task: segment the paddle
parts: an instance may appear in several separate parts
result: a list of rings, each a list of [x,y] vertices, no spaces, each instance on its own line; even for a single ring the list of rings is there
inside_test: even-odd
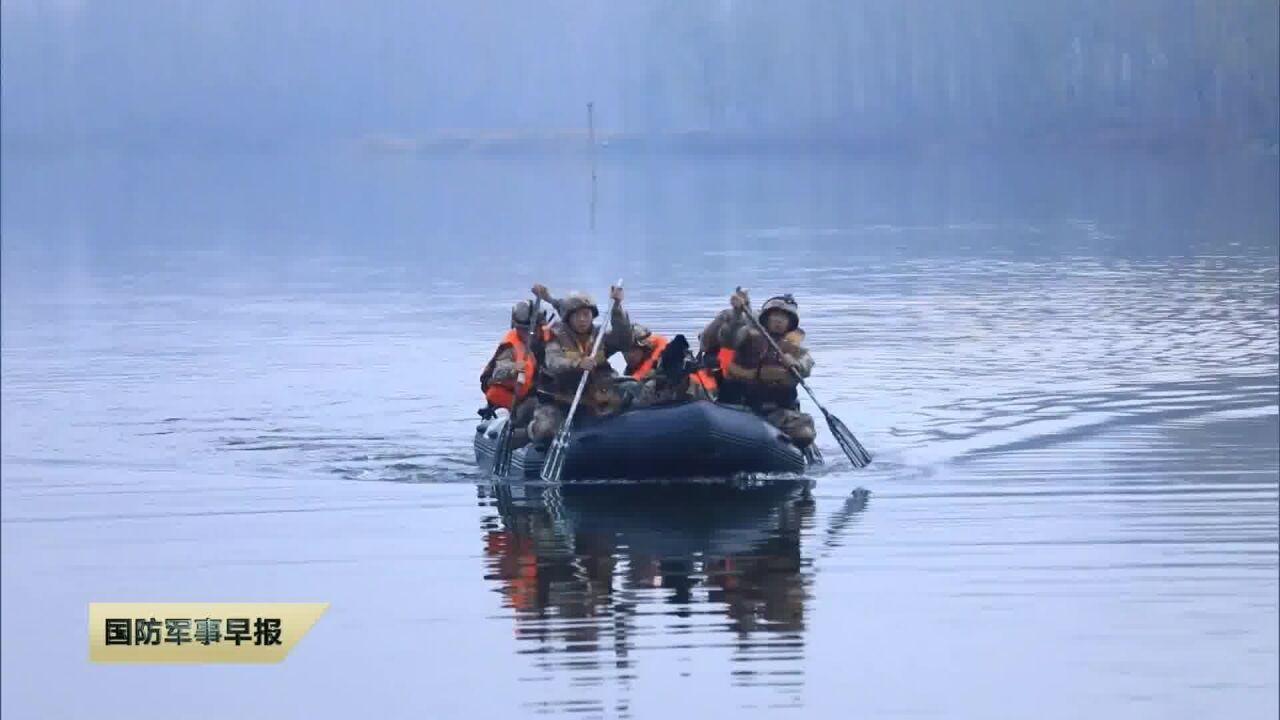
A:
[[[872,457],[844,424],[821,404],[798,371],[793,366],[790,370],[824,416],[831,432],[846,455],[855,468],[862,468],[871,462]],[[781,357],[784,353],[776,342],[755,316],[748,301],[744,308],[745,314],[750,322],[764,337],[769,343],[774,351]],[[740,286],[737,291],[742,292]]]
[[[541,472],[541,478],[545,483],[559,484],[570,439],[572,421],[592,370],[584,370],[564,422],[556,434]],[[590,357],[595,357],[605,336],[609,329],[613,309],[617,307],[616,299],[611,306],[609,315],[604,319],[593,343]],[[615,287],[622,288],[622,279],[619,279]],[[568,322],[569,318],[562,318],[562,322]]]
[[[507,421],[501,430],[498,438],[491,470],[493,475],[504,477],[509,473],[512,450],[511,441],[514,430],[515,421],[520,404],[526,401],[531,392],[522,397],[518,394],[521,384],[518,379],[516,385],[516,391]],[[541,299],[536,297],[532,306],[525,343],[526,352],[532,353],[538,327],[538,321]]]

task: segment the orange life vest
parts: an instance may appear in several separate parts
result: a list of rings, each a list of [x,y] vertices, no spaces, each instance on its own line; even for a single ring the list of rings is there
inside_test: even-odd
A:
[[[501,339],[499,346],[511,345],[514,362],[522,366],[523,380],[516,378],[490,382],[484,390],[485,399],[494,407],[512,409],[516,399],[525,397],[533,387],[536,369],[533,354],[528,351],[518,331],[514,328],[507,331]]]
[[[689,375],[690,382],[700,386],[710,395],[714,393],[717,389],[717,382],[713,372],[705,368],[701,368]]]
[[[716,376],[717,370],[722,377],[725,371],[735,358],[735,351],[729,348],[721,348],[716,352],[717,366],[716,372],[706,368],[700,369],[690,376],[692,380],[703,387],[709,392],[715,392],[718,388],[718,382]]]
[[[630,377],[642,381],[652,369],[668,344],[668,340],[663,336],[656,334],[650,334],[649,339],[652,349],[650,353],[634,372],[630,373]],[[706,369],[699,369],[689,375],[690,382],[703,388],[709,396],[717,390],[717,382],[713,373]]]
[[[668,343],[668,340],[663,336],[653,333],[647,338],[651,349],[649,354],[636,369],[629,376],[635,379],[642,381],[654,366]]]
[[[717,351],[717,359],[720,371],[723,375],[724,372],[733,361],[735,356],[735,351],[730,348],[722,348]]]

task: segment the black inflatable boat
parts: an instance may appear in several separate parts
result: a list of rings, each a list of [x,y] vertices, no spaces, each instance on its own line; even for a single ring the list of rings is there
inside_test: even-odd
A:
[[[720,477],[747,474],[802,473],[807,465],[803,453],[779,430],[749,411],[702,400],[681,404],[634,409],[605,419],[576,421],[565,463],[562,480],[607,479],[642,479]],[[477,427],[474,444],[477,466],[489,471],[504,418],[483,422]],[[510,477],[534,480],[539,476],[547,448],[529,445],[512,452]]]

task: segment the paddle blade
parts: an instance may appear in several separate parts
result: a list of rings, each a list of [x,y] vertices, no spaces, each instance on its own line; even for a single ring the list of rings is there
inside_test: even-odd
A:
[[[491,471],[494,476],[506,476],[510,470],[511,450],[511,439],[513,434],[512,423],[508,421],[503,427],[499,434]]]
[[[863,468],[871,462],[871,456],[842,421],[827,411],[825,414],[830,430],[843,451],[855,468]]]
[[[559,484],[563,466],[563,453],[552,453],[548,458],[543,467],[541,474],[541,479],[545,482],[551,484]]]
[[[816,444],[811,444],[804,449],[803,453],[807,463],[810,466],[822,465],[826,462],[820,450]]]
[[[565,452],[567,444],[567,438],[562,428],[555,437],[541,471],[540,476],[543,481],[552,484],[559,484],[563,469]]]

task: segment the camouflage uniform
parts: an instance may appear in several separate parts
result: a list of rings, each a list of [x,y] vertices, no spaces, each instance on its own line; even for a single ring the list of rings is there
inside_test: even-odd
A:
[[[736,317],[736,311],[731,308],[722,311],[706,326],[699,336],[699,352],[704,355],[715,355],[722,347],[721,335],[724,330],[735,323]]]
[[[725,403],[746,405],[784,433],[798,446],[803,448],[813,443],[816,433],[813,417],[800,411],[796,377],[784,366],[760,331],[754,327],[743,313],[730,309],[719,314],[699,336],[703,352],[717,352],[721,347],[735,350],[734,361],[721,370],[720,400]],[[802,346],[806,335],[799,327],[798,305],[790,295],[770,299],[763,305],[758,318],[762,326],[767,326],[767,315],[779,311],[790,317],[789,330],[774,338],[782,351],[797,360],[796,370],[801,377],[808,378],[814,365],[812,355]]]
[[[569,323],[569,317],[578,309],[589,308],[596,317],[599,313],[598,308],[586,294],[574,293],[559,301],[560,320],[553,325],[538,379],[538,404],[529,428],[529,438],[536,443],[545,443],[553,437],[564,420],[583,372],[577,365],[590,349],[595,333],[580,336],[574,333]],[[616,374],[607,363],[607,358],[632,346],[632,327],[627,315],[619,303],[612,312],[609,329],[596,356],[597,366],[582,396],[579,412],[591,415],[602,415],[617,411],[621,405],[621,399],[614,390],[612,381]]]

